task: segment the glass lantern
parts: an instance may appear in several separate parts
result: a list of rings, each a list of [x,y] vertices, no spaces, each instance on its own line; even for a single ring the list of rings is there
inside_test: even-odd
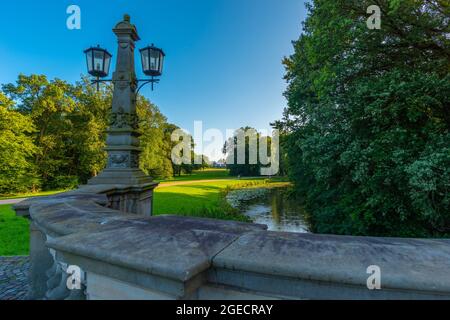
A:
[[[92,47],[84,51],[86,58],[88,73],[94,77],[101,78],[105,77],[109,74],[109,70],[112,56],[108,51],[97,46],[98,47]]]

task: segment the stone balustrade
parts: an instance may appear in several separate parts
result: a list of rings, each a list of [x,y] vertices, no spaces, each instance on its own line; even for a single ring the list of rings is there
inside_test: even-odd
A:
[[[450,299],[450,240],[382,238],[304,234],[267,231],[265,225],[168,215],[148,217],[112,209],[123,207],[112,194],[123,186],[95,185],[51,197],[29,200],[15,205],[16,214],[31,217],[30,259],[31,263],[30,279],[31,285],[30,298],[39,299],[334,299]],[[80,290],[69,290],[67,286],[67,268],[72,265],[79,266],[82,271],[82,285]],[[381,271],[381,289],[369,290],[367,286],[367,268],[371,265],[379,266]]]

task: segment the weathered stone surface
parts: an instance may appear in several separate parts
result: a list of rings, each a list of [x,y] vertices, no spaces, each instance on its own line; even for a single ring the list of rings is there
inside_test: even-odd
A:
[[[154,181],[150,176],[145,175],[140,169],[132,168],[108,168],[104,170],[97,176],[88,181],[89,185],[102,184],[102,185],[107,184],[113,185],[118,183],[132,185],[141,185],[151,183]]]
[[[365,288],[368,276],[367,267],[374,264],[381,268],[381,283],[383,289],[393,289],[432,292],[450,294],[450,240],[432,240],[342,236],[305,234],[278,232],[253,232],[245,234],[215,257],[213,261],[214,268],[228,270],[235,270],[278,277],[311,280],[344,285],[355,285]]]
[[[56,251],[57,261],[80,266],[87,274],[87,292],[94,298],[119,298],[123,289],[123,297],[187,299],[208,298],[208,294],[215,298],[246,297],[304,299],[417,299],[440,298],[450,299],[450,240],[412,239],[358,237],[268,232],[265,226],[245,223],[168,215],[164,216],[148,217],[124,213],[104,206],[110,203],[106,193],[126,188],[122,185],[96,185],[51,197],[37,199],[16,205],[30,217],[36,230],[47,236],[46,246]],[[369,265],[378,265],[381,269],[381,290],[369,290],[366,286]],[[48,293],[56,297],[62,296],[58,290],[62,288],[61,282]],[[32,251],[46,250],[42,239],[36,238],[39,245]],[[48,261],[41,262],[34,258],[37,268],[45,269]],[[116,292],[108,296],[101,293],[106,287]],[[40,282],[33,284],[37,289],[47,275],[42,275]],[[93,287],[89,288],[89,274],[93,275]]]
[[[106,194],[102,194],[102,192],[105,192],[116,187],[117,186],[97,186],[90,188],[78,189],[55,195],[46,197],[38,197],[27,199],[18,203],[13,205],[14,211],[15,209],[17,215],[22,216],[30,216],[29,209],[32,204],[52,204],[60,202],[64,202],[72,200],[82,200],[88,202],[92,202],[102,206],[108,205],[108,199]]]
[[[135,286],[136,290],[145,288],[149,297],[158,297],[157,291],[163,296],[168,295],[175,299],[188,298],[207,280],[205,271],[210,268],[213,257],[244,233],[259,230],[264,230],[267,226],[245,223],[176,216],[160,216],[148,218],[135,216],[116,217],[101,224],[98,219],[92,219],[85,230],[74,231],[83,226],[82,221],[92,218],[84,213],[80,218],[70,211],[64,218],[71,217],[72,223],[63,222],[59,214],[61,208],[45,219],[58,227],[46,225],[46,228],[62,231],[69,235],[47,240],[47,245],[61,254],[65,262],[81,266],[86,273],[111,278],[110,282],[102,284],[116,291],[120,282],[129,283],[118,287],[129,288]],[[95,297],[99,296],[96,290],[89,287],[89,275],[87,289]],[[103,287],[97,281],[95,287]],[[72,234],[67,233],[68,229],[69,224]],[[133,297],[129,293],[127,289],[127,297]]]
[[[53,258],[45,244],[47,238],[46,234],[39,229],[33,221],[30,225],[30,252],[29,289],[29,299],[44,299],[47,289],[47,280],[48,282],[47,270],[54,264]]]
[[[87,295],[89,300],[172,300],[175,298],[169,294],[165,294],[160,290],[156,291],[142,288],[142,286],[134,286],[127,282],[121,281],[114,278],[102,276],[91,272],[89,275],[89,285],[87,289]]]
[[[36,225],[46,230],[50,235],[55,236],[67,235],[77,232],[85,232],[101,228],[105,229],[117,226],[123,226],[127,225],[127,219],[114,210],[105,208],[91,204],[91,211],[84,210],[85,202],[75,200],[66,202],[54,203],[42,203],[33,205],[30,209],[30,214]]]
[[[182,281],[186,281],[209,268],[212,258],[243,233],[256,230],[263,230],[265,226],[236,222],[174,216],[160,216],[150,218],[132,219],[115,225],[108,230],[85,233],[79,233],[50,240],[48,246],[59,251],[103,261],[112,264],[164,277]]]
[[[158,183],[154,182],[137,186],[125,187],[111,189],[106,192],[109,202],[108,207],[113,208],[111,209],[119,210],[123,212],[139,214],[145,216],[152,216],[153,212],[153,192],[154,188],[158,186]]]

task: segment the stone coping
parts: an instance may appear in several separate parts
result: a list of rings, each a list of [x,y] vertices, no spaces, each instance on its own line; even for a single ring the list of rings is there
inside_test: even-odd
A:
[[[209,268],[213,257],[245,232],[265,230],[267,226],[240,222],[166,215],[147,217],[124,213],[103,206],[107,201],[106,196],[86,193],[86,189],[92,188],[83,189],[45,198],[33,199],[24,203],[17,204],[16,208],[27,209],[34,223],[52,238],[46,242],[50,248],[132,269],[181,281],[186,281]],[[103,188],[98,188],[103,192],[108,192]]]
[[[450,293],[450,240],[407,239],[397,238],[322,235],[279,232],[252,232],[242,236],[216,256],[213,263],[213,267],[231,270],[237,270],[261,274],[352,285],[365,286],[369,274],[366,273],[368,266],[375,265],[380,267],[382,289],[390,289]]]
[[[208,219],[187,218],[174,216],[158,216],[145,219],[133,219],[123,223],[115,223],[113,227],[99,231],[82,232],[59,238],[55,238],[47,242],[48,246],[57,250],[98,260],[136,270],[184,282],[210,268],[213,257],[238,238],[242,233],[263,228],[262,226],[243,225],[222,221],[216,221]]]
[[[29,200],[14,206],[22,212],[28,211],[35,224],[54,238],[47,241],[49,247],[61,252],[107,263],[116,266],[183,282],[187,281],[207,270],[229,270],[277,277],[317,281],[365,287],[368,276],[366,272],[368,266],[377,264],[381,269],[382,285],[383,289],[435,292],[450,296],[450,240],[412,239],[321,235],[266,231],[266,226],[248,223],[167,215],[148,217],[122,213],[105,207],[108,202],[105,194],[112,186],[87,186],[77,190],[54,196]]]

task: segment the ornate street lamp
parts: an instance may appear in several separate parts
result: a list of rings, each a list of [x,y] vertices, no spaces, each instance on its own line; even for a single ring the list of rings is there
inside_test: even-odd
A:
[[[165,55],[162,49],[156,47],[152,44],[151,46],[148,46],[140,50],[141,57],[142,67],[144,74],[152,78],[146,83],[152,83],[152,91],[154,83],[158,83],[160,79],[154,79],[154,77],[162,76],[163,64]]]
[[[152,45],[142,49],[140,49],[142,64],[143,72],[148,76],[162,76],[163,63],[165,55],[163,51],[152,44]]]
[[[124,15],[123,20],[116,24],[113,31],[117,38],[117,54],[115,70],[112,74],[112,79],[101,79],[108,75],[111,56],[107,51],[99,47],[90,48],[85,51],[86,55],[88,72],[95,78],[92,82],[97,84],[108,81],[113,83],[113,89],[111,111],[107,133],[106,145],[107,157],[106,166],[99,174],[88,181],[88,185],[113,185],[116,191],[107,195],[113,199],[123,199],[120,209],[130,212],[151,215],[153,189],[159,184],[141,170],[139,165],[141,149],[140,145],[139,118],[136,111],[137,97],[138,92],[146,84],[159,82],[155,77],[161,76],[162,72],[164,54],[161,49],[151,46],[141,50],[143,73],[151,78],[139,80],[136,75],[135,68],[135,43],[140,40],[136,26],[131,23],[129,15]],[[119,209],[114,207],[117,203],[113,200],[112,208]]]
[[[136,92],[138,92],[145,84],[152,83],[152,92],[154,88],[154,83],[159,83],[159,79],[154,78],[162,75],[163,66],[165,54],[162,49],[155,47],[153,44],[140,50],[143,73],[146,75],[151,77],[151,79],[137,79],[136,81],[141,83]],[[91,82],[97,84],[97,92],[99,89],[99,82],[115,82],[111,79],[103,80],[102,78],[106,77],[109,73],[110,65],[112,56],[108,51],[97,46],[98,47],[92,47],[84,51],[86,55],[86,60],[88,72],[91,75],[96,78]]]
[[[86,58],[87,68],[89,74],[96,78],[95,82],[97,83],[97,90],[99,90],[99,86],[100,78],[105,78],[109,73],[110,65],[112,56],[107,50],[103,49],[98,45],[97,47],[92,47],[84,51]]]
[[[102,78],[107,76],[109,72],[110,64],[112,55],[108,51],[97,46],[98,47],[92,47],[84,51],[86,55],[86,59],[88,71],[89,74],[95,77]]]

